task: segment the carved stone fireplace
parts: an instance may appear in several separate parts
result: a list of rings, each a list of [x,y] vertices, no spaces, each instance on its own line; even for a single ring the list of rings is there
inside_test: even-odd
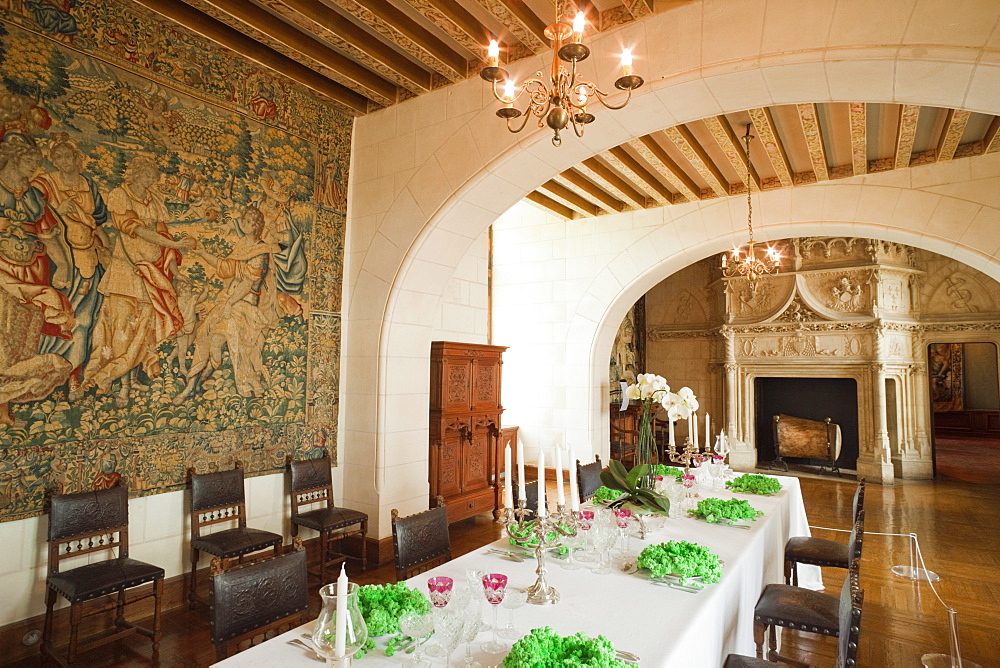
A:
[[[856,384],[858,445],[857,472],[874,482],[890,483],[896,478],[933,478],[933,466],[926,354],[928,341],[955,340],[967,341],[1000,340],[1000,284],[980,272],[948,258],[900,244],[862,238],[797,238],[778,241],[784,256],[781,273],[751,282],[742,278],[721,278],[717,257],[708,258],[669,277],[647,294],[647,370],[662,374],[674,385],[689,385],[698,394],[705,412],[713,414],[713,433],[722,428],[737,440],[730,458],[734,469],[752,470],[759,461],[755,444],[763,416],[755,415],[757,378],[852,378]]]

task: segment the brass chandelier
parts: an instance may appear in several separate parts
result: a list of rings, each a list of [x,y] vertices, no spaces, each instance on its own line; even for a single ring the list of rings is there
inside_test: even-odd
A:
[[[623,75],[614,82],[617,89],[628,91],[628,97],[619,105],[608,104],[605,99],[609,94],[599,89],[595,83],[583,79],[577,72],[577,64],[590,56],[590,49],[582,43],[586,20],[583,12],[578,12],[572,24],[562,21],[562,2],[556,2],[556,21],[545,28],[544,34],[552,43],[553,54],[550,74],[546,79],[541,70],[518,86],[508,78],[508,73],[499,66],[499,47],[496,40],[492,40],[488,48],[487,66],[481,70],[480,75],[484,80],[491,83],[494,96],[503,105],[496,113],[498,117],[505,119],[509,132],[516,133],[522,131],[532,116],[538,117],[538,127],[542,127],[544,121],[554,132],[552,142],[555,147],[561,144],[560,132],[571,124],[574,132],[579,137],[583,137],[585,126],[596,119],[587,110],[587,104],[594,98],[609,110],[621,109],[629,103],[632,91],[643,85],[643,79],[633,74],[631,50],[623,50],[621,63]],[[515,108],[514,104],[523,94],[526,98],[527,105],[522,109]],[[520,117],[524,117],[519,125],[511,122]],[[569,63],[569,72],[562,64]]]
[[[733,248],[722,255],[721,266],[722,272],[725,277],[730,278],[743,276],[752,282],[761,276],[778,273],[781,258],[779,250],[772,246],[765,246],[756,244],[753,237],[752,216],[750,143],[754,137],[750,132],[752,124],[748,123],[746,127],[746,133],[743,138],[745,146],[747,166],[747,208],[748,243],[743,246]]]

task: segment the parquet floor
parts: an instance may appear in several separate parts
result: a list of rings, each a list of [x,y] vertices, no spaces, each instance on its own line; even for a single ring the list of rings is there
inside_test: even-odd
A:
[[[893,487],[869,485],[866,500],[866,530],[877,533],[918,533],[927,568],[942,575],[936,586],[943,600],[958,611],[963,657],[987,667],[1000,667],[1000,533],[997,516],[1000,505],[1000,484],[976,484],[949,480],[904,483]],[[948,653],[947,613],[926,583],[902,579],[889,572],[892,565],[909,563],[908,540],[872,534],[866,538],[860,585],[866,590],[859,665],[873,668],[921,666],[920,657],[926,653]],[[205,667],[214,661],[206,612],[183,609],[165,614],[160,667]],[[812,477],[802,477],[802,489],[811,525],[839,528],[847,526],[854,485],[853,480]],[[83,656],[81,666],[149,666],[149,644],[142,639],[132,638]],[[781,641],[784,652],[819,666],[834,666],[836,654],[835,640],[786,631]],[[486,515],[452,525],[452,550],[456,557],[495,539],[500,533]],[[363,583],[393,581],[392,565],[352,575],[352,580]],[[843,572],[828,570],[823,574],[829,592],[838,592]],[[845,535],[818,530],[813,535],[845,541]],[[318,599],[313,601],[313,612],[318,615]]]

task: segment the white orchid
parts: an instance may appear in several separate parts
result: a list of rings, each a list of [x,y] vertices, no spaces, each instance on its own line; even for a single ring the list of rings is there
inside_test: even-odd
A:
[[[649,373],[636,375],[636,383],[627,386],[625,392],[627,399],[660,404],[666,410],[669,417],[672,421],[689,419],[692,413],[698,409],[699,404],[693,391],[688,387],[683,387],[676,393],[672,393],[664,377]]]
[[[669,392],[669,388],[664,377],[653,374],[639,374],[636,379],[636,383],[628,386],[626,389],[626,396],[630,399],[645,401],[649,400],[654,401],[658,401],[660,397]]]

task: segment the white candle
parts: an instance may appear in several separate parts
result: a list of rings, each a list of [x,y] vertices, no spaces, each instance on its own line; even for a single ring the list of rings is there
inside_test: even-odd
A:
[[[505,446],[504,457],[504,471],[505,475],[504,498],[504,507],[514,509],[513,499],[512,462],[512,451],[509,443]]]
[[[710,415],[706,412],[705,421],[705,431],[704,429],[705,437],[705,448],[710,450],[711,446],[710,419]]]
[[[349,581],[343,563],[342,564],[342,569],[337,581],[336,593],[337,593],[336,615],[335,636],[335,656],[338,658],[344,658],[346,651],[346,635],[348,592]]]
[[[545,517],[547,514],[545,498],[545,457],[544,450],[540,450],[538,461],[538,498],[537,513],[538,517]]]
[[[693,445],[696,449],[698,446],[698,422],[696,413],[692,413],[689,424],[689,433]]]
[[[668,415],[668,435],[669,443],[671,447],[676,447],[675,437],[674,430],[674,421]]]
[[[570,480],[570,498],[571,510],[575,513],[579,512],[579,492],[578,469],[576,465],[575,459],[572,454],[572,450],[570,450],[570,466],[571,468],[569,476]]]
[[[565,497],[563,485],[564,485],[563,467],[562,448],[557,446],[556,451],[556,471],[557,493],[557,506],[565,506]]]
[[[523,444],[518,438],[517,445],[517,455],[518,461],[517,465],[518,473],[518,497],[519,501],[524,500],[526,501],[526,495],[524,465],[524,453]]]

